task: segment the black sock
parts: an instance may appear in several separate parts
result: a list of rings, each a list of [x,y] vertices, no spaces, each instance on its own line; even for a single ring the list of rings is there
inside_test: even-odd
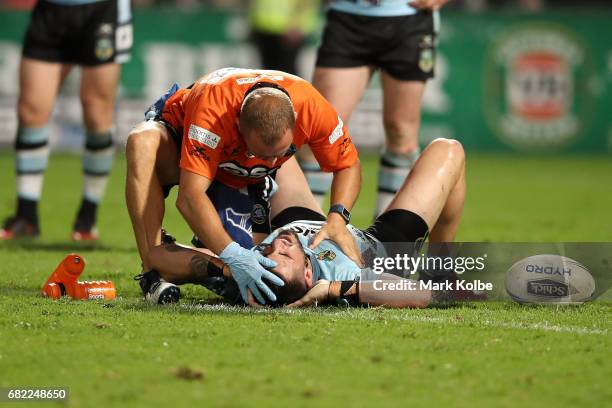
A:
[[[83,198],[80,208],[78,212],[77,217],[75,224],[75,230],[89,230],[95,225],[96,221],[97,210],[98,204]]]
[[[25,219],[29,222],[37,226],[39,221],[38,218],[38,200],[33,200],[21,198],[18,198],[17,206],[17,210],[16,217]]]

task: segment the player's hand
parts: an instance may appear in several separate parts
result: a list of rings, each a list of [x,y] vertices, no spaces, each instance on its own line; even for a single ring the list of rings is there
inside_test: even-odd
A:
[[[273,268],[277,266],[276,262],[265,257],[260,252],[251,251],[241,247],[238,243],[232,242],[219,254],[219,258],[229,266],[231,273],[239,288],[242,297],[245,302],[248,302],[247,289],[250,289],[254,296],[261,304],[265,304],[266,302],[260,291],[264,293],[266,297],[272,301],[276,301],[276,297],[267,285],[263,282],[263,278],[267,279],[269,282],[278,286],[284,286],[284,282],[277,276],[264,268]]]
[[[412,0],[408,2],[410,6],[421,10],[423,9],[438,10],[451,0]]]
[[[251,290],[249,288],[247,291],[248,302],[247,302],[249,305],[250,306],[257,309],[261,309],[265,307],[265,306],[256,301]]]
[[[328,217],[327,221],[320,230],[313,238],[309,246],[312,249],[316,248],[323,240],[328,239],[334,241],[339,246],[343,253],[356,263],[362,269],[364,264],[354,238],[349,231],[343,218],[339,215],[335,213],[331,213]]]
[[[319,280],[302,298],[286,306],[290,308],[307,307],[311,306],[326,303],[328,299],[330,282],[326,280]]]

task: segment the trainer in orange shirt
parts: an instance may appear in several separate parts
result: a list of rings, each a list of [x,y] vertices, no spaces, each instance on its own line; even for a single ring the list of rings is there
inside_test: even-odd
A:
[[[258,258],[256,253],[240,247],[225,230],[210,198],[204,193],[214,181],[236,188],[261,182],[266,176],[271,175],[303,145],[308,143],[323,170],[334,173],[328,222],[313,241],[312,248],[324,239],[333,239],[354,261],[361,262],[354,240],[346,228],[351,209],[360,189],[360,166],[356,150],[345,126],[329,103],[307,82],[298,77],[278,71],[271,71],[225,68],[205,76],[186,89],[173,88],[149,109],[146,115],[148,120],[137,126],[129,135],[126,151],[128,166],[126,185],[126,199],[145,273],[149,268],[147,256],[150,249],[160,243],[164,204],[164,189],[180,181],[177,207],[193,231],[206,246],[228,264],[245,300],[248,288],[264,304],[259,289],[273,301],[275,297],[261,278],[277,283],[277,278],[263,267],[274,267],[267,259]],[[146,296],[151,295],[149,288],[155,285],[158,293],[150,299],[158,302],[173,301],[173,293],[178,298],[178,287],[162,281],[162,289],[168,288],[169,296],[160,295],[160,285],[140,281]]]

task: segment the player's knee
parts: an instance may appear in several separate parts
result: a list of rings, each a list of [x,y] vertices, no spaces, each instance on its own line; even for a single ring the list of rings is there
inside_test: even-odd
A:
[[[32,101],[26,100],[20,100],[18,104],[17,110],[19,123],[23,126],[30,127],[37,126],[41,126],[45,125],[48,121],[51,113],[51,111],[40,106],[36,103]]]
[[[393,118],[388,118],[384,120],[384,126],[387,144],[387,148],[396,153],[407,153],[415,149],[417,145],[417,138],[418,120],[413,121],[409,120]]]
[[[82,104],[84,121],[87,129],[98,132],[109,130],[112,125],[113,115],[113,101],[107,101],[101,98],[95,97],[81,99]]]
[[[438,138],[431,142],[431,147],[435,146],[437,148],[444,149],[448,157],[456,161],[465,162],[465,153],[464,149],[462,145],[458,140],[442,138]]]

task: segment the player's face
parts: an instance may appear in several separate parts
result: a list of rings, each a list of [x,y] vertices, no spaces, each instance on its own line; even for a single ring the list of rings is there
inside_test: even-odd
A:
[[[295,153],[295,147],[293,144],[293,132],[291,129],[287,129],[277,144],[273,146],[269,146],[265,144],[255,131],[249,134],[244,136],[244,140],[247,146],[247,156],[266,161],[271,165],[275,164],[278,159]]]
[[[293,231],[286,230],[281,232],[268,246],[263,249],[262,254],[268,258],[276,262],[277,266],[273,269],[281,278],[287,282],[295,279],[306,280],[306,275],[308,263],[308,259],[305,254],[302,245]],[[309,282],[306,283],[310,286]]]

